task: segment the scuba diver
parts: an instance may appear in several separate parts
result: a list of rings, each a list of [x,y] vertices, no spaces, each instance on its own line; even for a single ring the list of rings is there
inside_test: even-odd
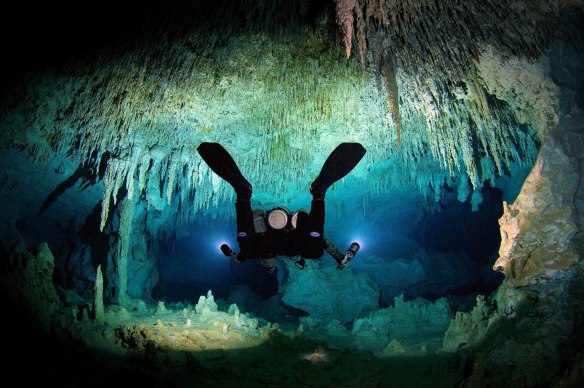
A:
[[[261,264],[271,272],[275,272],[277,256],[302,257],[294,264],[302,270],[305,266],[305,259],[319,259],[325,250],[337,261],[337,269],[343,270],[355,255],[360,247],[357,242],[353,242],[344,254],[324,237],[325,207],[324,199],[327,189],[334,183],[348,174],[359,162],[366,153],[365,147],[358,143],[342,143],[329,155],[316,179],[311,183],[310,190],[312,197],[310,213],[300,210],[292,214],[284,207],[276,207],[269,211],[258,210],[252,211],[251,205],[252,187],[242,174],[230,154],[218,143],[204,142],[196,149],[212,171],[231,185],[235,190],[237,198],[235,203],[237,231],[237,241],[241,251],[236,255],[226,243],[221,246],[221,251],[234,262],[239,264],[248,259],[261,259]]]

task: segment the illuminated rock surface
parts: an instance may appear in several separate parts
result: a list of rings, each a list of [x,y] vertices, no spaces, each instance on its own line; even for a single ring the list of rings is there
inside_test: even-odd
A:
[[[96,6],[93,17],[59,6],[20,10],[25,19],[2,24],[6,61],[0,108],[0,245],[7,361],[6,370],[35,369],[18,375],[22,383],[53,383],[59,386],[107,386],[126,380],[149,386],[577,386],[583,378],[584,224],[584,75],[584,11],[581,1],[449,0],[440,1],[302,0],[255,1],[180,2],[138,7]],[[326,235],[341,251],[357,240],[362,247],[347,271],[337,271],[328,255],[303,270],[294,267],[296,259],[280,258],[274,275],[252,259],[240,266],[228,262],[217,249],[224,242],[236,250],[233,190],[210,171],[195,150],[203,141],[219,141],[231,153],[254,188],[252,207],[267,210],[280,204],[292,210],[310,207],[308,188],[331,150],[342,141],[362,142],[368,152],[356,169],[326,192]]]

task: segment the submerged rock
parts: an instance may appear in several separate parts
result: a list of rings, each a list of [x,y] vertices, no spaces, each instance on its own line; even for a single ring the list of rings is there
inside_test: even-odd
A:
[[[305,269],[290,268],[287,280],[282,284],[281,289],[283,296],[282,301],[288,305],[307,312],[312,316],[327,322],[334,319],[344,322],[350,322],[356,318],[364,315],[368,312],[377,308],[379,299],[379,289],[366,274],[353,271],[349,269],[344,271],[337,271],[334,267],[320,268],[318,263],[308,261]]]

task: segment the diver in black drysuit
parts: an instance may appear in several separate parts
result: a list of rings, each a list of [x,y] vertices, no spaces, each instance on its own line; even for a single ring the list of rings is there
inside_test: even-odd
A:
[[[310,192],[313,196],[310,213],[299,211],[291,217],[285,208],[277,207],[264,215],[262,211],[252,211],[251,205],[252,187],[242,174],[230,154],[218,143],[204,142],[196,149],[212,171],[229,183],[235,190],[237,197],[236,204],[237,239],[240,251],[236,256],[227,245],[222,245],[221,250],[239,264],[247,259],[262,259],[262,264],[273,271],[276,257],[282,255],[290,257],[301,256],[300,266],[304,266],[304,259],[319,259],[325,250],[337,261],[339,270],[343,270],[359,248],[358,243],[353,243],[344,255],[324,238],[325,207],[324,198],[327,190],[332,184],[347,175],[359,162],[366,153],[365,147],[358,143],[342,143],[329,155],[318,176],[310,186]],[[269,226],[265,226],[266,219]]]

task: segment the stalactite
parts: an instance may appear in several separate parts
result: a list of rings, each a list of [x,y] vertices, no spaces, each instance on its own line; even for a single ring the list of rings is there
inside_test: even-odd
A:
[[[150,156],[146,153],[144,154],[143,154],[138,167],[138,180],[139,184],[138,187],[139,193],[143,191],[145,187],[147,172],[149,171],[152,160]]]
[[[167,170],[168,171],[168,175],[167,180],[168,180],[166,197],[167,197],[167,204],[171,205],[172,196],[175,184],[176,172],[176,171],[178,167],[178,162],[175,158],[174,153],[171,157],[171,159],[170,164]]]
[[[347,59],[350,58],[353,35],[353,12],[357,5],[358,0],[335,0],[336,8],[337,23],[341,26],[341,29],[344,35],[344,39],[346,54]]]
[[[201,141],[220,141],[231,149],[254,188],[280,197],[295,191],[305,193],[315,169],[322,161],[313,152],[342,141],[360,141],[367,147],[367,165],[390,161],[405,167],[399,170],[384,164],[382,178],[368,183],[376,193],[398,185],[415,184],[424,193],[435,177],[467,173],[475,190],[486,179],[503,172],[513,162],[532,161],[537,153],[536,139],[520,130],[517,123],[536,121],[531,117],[519,117],[509,105],[493,102],[495,96],[508,101],[507,90],[485,82],[489,62],[476,62],[487,57],[498,64],[486,48],[508,54],[511,46],[528,59],[540,54],[548,40],[546,32],[553,27],[555,7],[526,6],[529,18],[522,17],[504,1],[454,0],[437,1],[357,0],[337,0],[335,8],[344,39],[331,43],[327,35],[312,28],[273,40],[267,32],[251,30],[230,36],[219,30],[208,31],[196,26],[173,41],[144,42],[116,55],[106,52],[63,71],[32,80],[17,110],[1,118],[1,137],[39,160],[45,160],[54,152],[81,160],[94,153],[96,166],[103,161],[101,155],[110,155],[105,169],[101,229],[106,225],[112,201],[116,202],[119,188],[125,186],[130,200],[135,193],[160,213],[166,208],[181,209],[172,222],[185,223],[222,201],[233,201],[233,190],[221,183],[214,192],[210,172],[194,151]],[[542,98],[533,112],[545,111],[536,117],[538,123],[553,122],[553,106],[544,109],[548,98]],[[342,59],[343,46],[349,58],[354,40],[359,44],[359,61]],[[489,157],[489,169],[481,167],[483,154]],[[382,79],[375,78],[369,69],[377,69]],[[365,170],[357,169],[354,173],[365,175]],[[497,18],[486,17],[496,11]],[[173,195],[180,186],[180,196]]]
[[[140,161],[142,157],[143,153],[142,149],[139,147],[133,147],[131,153],[129,167],[127,172],[125,175],[127,195],[130,200],[133,198],[134,191],[134,187],[136,171],[138,168]]]
[[[395,72],[390,63],[384,63],[381,67],[381,75],[384,81],[387,91],[389,103],[391,108],[394,125],[395,125],[397,141],[398,147],[400,144],[400,134],[401,126],[400,122],[399,103],[399,95],[398,86],[396,78]]]
[[[104,194],[102,202],[102,206],[100,226],[100,231],[103,231],[108,218],[110,204],[111,194],[113,190],[113,185],[116,180],[112,177],[114,169],[109,166],[113,166],[113,164],[108,164],[107,170],[104,176]]]

